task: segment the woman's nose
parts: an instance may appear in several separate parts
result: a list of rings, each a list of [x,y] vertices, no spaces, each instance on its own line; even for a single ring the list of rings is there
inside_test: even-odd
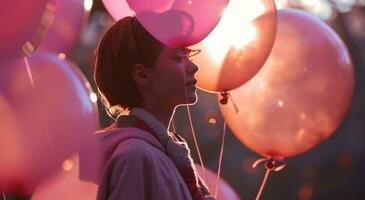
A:
[[[188,63],[187,69],[188,73],[195,74],[198,70],[199,69],[198,65],[189,60]]]

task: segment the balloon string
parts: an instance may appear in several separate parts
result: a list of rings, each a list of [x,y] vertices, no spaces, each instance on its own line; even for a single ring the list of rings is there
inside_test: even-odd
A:
[[[203,174],[203,178],[205,181],[205,168],[201,154],[196,137],[195,131],[194,130],[192,121],[191,116],[190,109],[189,105],[185,105],[187,106],[187,110],[188,114],[189,122],[192,134],[194,141],[195,146],[197,151],[200,163],[202,167]]]
[[[217,177],[216,181],[215,190],[215,196],[214,194],[215,199],[217,199],[218,193],[218,188],[220,177],[222,161],[224,149],[225,143],[226,128],[227,124],[226,120],[224,120],[223,132],[222,136],[222,140],[220,152],[218,167]]]
[[[24,60],[27,71],[28,76],[33,89],[33,92],[36,92],[36,90],[33,77],[30,66],[29,62],[27,57],[24,57]],[[49,145],[55,155],[55,150],[52,143],[49,133],[48,127],[46,123],[42,124],[44,125],[44,129],[46,133],[47,139],[48,139]],[[41,110],[43,122],[45,121],[44,118],[45,120],[45,115]]]
[[[281,157],[270,157],[266,158],[263,158],[259,159],[253,163],[252,167],[254,168],[260,164],[261,163],[265,162],[265,165],[266,171],[263,179],[258,192],[256,196],[255,200],[259,200],[262,194],[264,187],[265,186],[269,175],[271,171],[279,171],[285,168],[286,164],[283,158]],[[275,165],[278,163],[279,163],[279,165]]]
[[[268,170],[267,168],[263,179],[259,190],[256,196],[255,200],[259,200],[262,193],[265,185],[266,185],[266,182],[268,178],[270,172],[269,168]]]
[[[26,57],[24,57],[24,61],[26,66],[28,76],[30,81],[33,88],[34,90],[35,88],[34,82],[30,67],[28,60],[28,58]]]
[[[199,160],[202,167],[202,171],[203,173],[202,177],[205,181],[205,175],[206,173],[204,164],[199,147],[196,137],[196,135],[193,127],[192,118],[191,116],[189,103],[187,95],[187,89],[186,84],[184,84],[185,100],[188,115],[189,123],[190,127],[194,141],[195,147],[198,154]],[[184,73],[184,83],[186,83],[186,77]]]
[[[237,105],[234,100],[234,99],[230,93],[228,93],[228,95],[232,103],[236,114],[238,114],[239,113],[239,109]]]
[[[238,114],[239,110],[238,106],[237,105],[233,99],[232,95],[226,91],[222,91],[224,92],[221,92],[222,99],[219,101],[222,105],[226,105],[227,104],[229,99],[230,99],[232,103],[236,114]]]
[[[5,192],[2,192],[3,200],[6,200],[6,197]]]

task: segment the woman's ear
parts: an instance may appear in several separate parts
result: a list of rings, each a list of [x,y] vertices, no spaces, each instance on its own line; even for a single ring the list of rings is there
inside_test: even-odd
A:
[[[144,66],[145,65],[139,64],[135,64],[132,68],[131,75],[136,84],[142,86],[146,86],[150,85],[152,80],[151,77],[151,70]]]

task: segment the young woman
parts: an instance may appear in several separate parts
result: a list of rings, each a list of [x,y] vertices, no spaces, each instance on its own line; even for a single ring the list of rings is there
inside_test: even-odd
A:
[[[168,127],[175,108],[179,105],[186,104],[192,104],[197,101],[196,90],[196,80],[194,76],[199,68],[188,59],[192,51],[188,49],[167,47],[151,36],[134,17],[126,17],[113,24],[104,34],[97,49],[97,58],[95,70],[95,80],[101,97],[110,116],[117,119],[115,125],[99,132],[103,157],[103,170],[100,176],[98,196],[98,200],[199,200],[214,199],[209,193],[207,188],[196,173],[187,144],[180,136],[174,133],[168,132]],[[129,111],[128,115],[123,111]]]

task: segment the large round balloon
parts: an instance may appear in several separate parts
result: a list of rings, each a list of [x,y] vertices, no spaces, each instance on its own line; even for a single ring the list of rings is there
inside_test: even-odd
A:
[[[200,89],[212,92],[221,92],[231,90],[240,86],[252,78],[262,67],[269,55],[274,42],[276,31],[276,9],[274,0],[260,0],[252,1],[230,0],[220,22],[210,35],[201,42],[193,47],[193,49],[202,49],[201,53],[193,58],[194,62],[198,64],[200,68],[197,74],[197,84]]]
[[[102,0],[103,3],[106,9],[111,16],[116,20],[118,20],[127,16],[131,16],[133,15],[132,11],[129,7],[126,0]]]
[[[223,11],[229,0],[201,1],[203,0],[127,0],[128,4],[135,14],[138,20],[149,33],[166,45],[178,48],[193,45],[199,42],[203,39],[210,33],[220,20]]]
[[[91,200],[96,199],[97,195],[97,185],[93,183],[80,180],[79,175],[79,161],[77,156],[74,156],[69,159],[65,160],[59,167],[60,171],[56,174],[45,181],[40,185],[36,189],[32,195],[32,200],[66,200],[64,199],[73,200]]]
[[[52,54],[47,54],[39,52],[29,57],[0,64],[0,146],[0,191],[30,192],[41,180],[53,171],[68,157],[77,151],[86,148],[81,145],[93,139],[92,134],[98,127],[98,120],[96,102],[96,96],[91,90],[90,85],[75,65]]]
[[[0,8],[0,16],[2,27],[0,34],[0,62],[29,55],[34,52],[41,42],[49,24],[52,20],[55,9],[56,8],[57,0],[11,0],[9,1],[2,1]]]
[[[348,50],[337,34],[328,26],[318,18],[297,10],[287,9],[278,11],[278,31],[272,52],[262,70],[250,81],[241,87],[230,92],[240,110],[237,114],[231,102],[221,108],[229,126],[238,139],[255,152],[265,156],[275,156],[286,157],[293,156],[306,151],[314,147],[330,136],[340,124],[349,108],[354,90],[354,74],[351,60]]]
[[[218,191],[217,200],[240,200],[239,196],[237,194],[229,184],[222,178],[220,178],[218,185]],[[211,192],[213,196],[216,189],[217,174],[212,171],[208,169],[205,169],[205,176],[203,176],[203,169],[201,165],[195,164],[196,169],[198,173],[200,176],[205,178],[204,181],[207,185]]]
[[[83,26],[87,19],[89,15],[90,8],[85,6],[89,5],[85,3],[91,0],[60,0],[57,6],[54,17],[47,32],[46,33],[43,41],[39,47],[40,50],[43,50],[57,53],[64,52],[70,52],[78,40]]]

